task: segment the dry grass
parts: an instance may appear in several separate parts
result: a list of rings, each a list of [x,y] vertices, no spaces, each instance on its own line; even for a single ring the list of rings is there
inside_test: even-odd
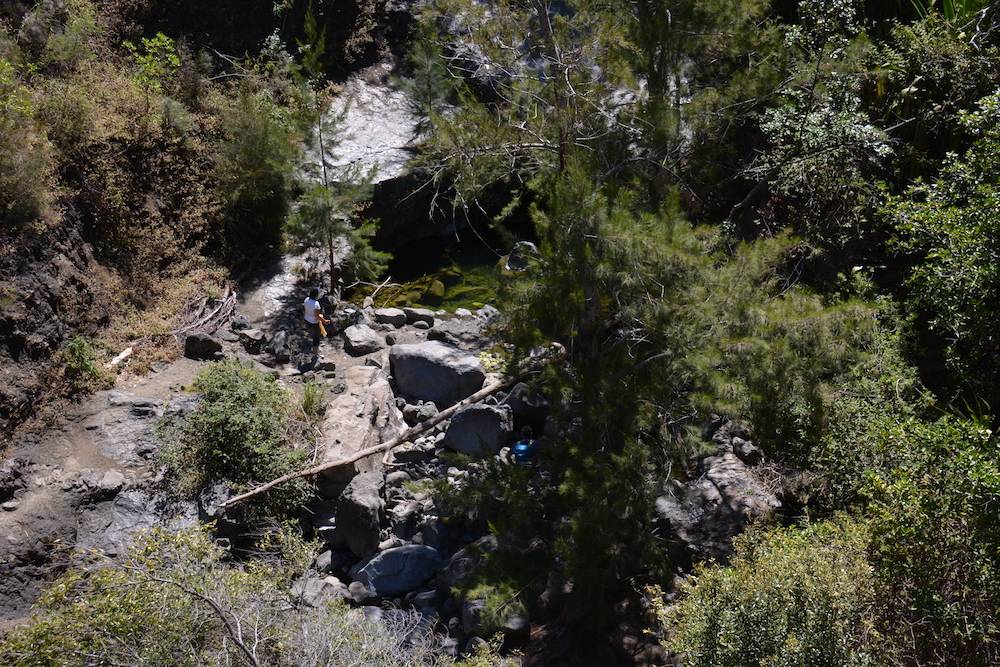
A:
[[[124,306],[99,338],[111,351],[111,356],[129,347],[133,347],[133,353],[120,371],[121,375],[130,376],[146,374],[156,362],[168,362],[177,358],[181,351],[180,343],[171,332],[185,325],[194,305],[201,303],[203,299],[216,300],[223,292],[228,276],[224,269],[205,263],[183,275],[166,278],[159,286],[157,293],[151,296],[149,306],[142,310],[130,305]]]

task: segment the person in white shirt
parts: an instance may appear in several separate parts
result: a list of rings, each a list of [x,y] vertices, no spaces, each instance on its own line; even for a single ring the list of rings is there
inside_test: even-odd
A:
[[[322,338],[320,323],[329,324],[329,320],[323,316],[322,307],[318,301],[319,289],[313,288],[303,303],[304,311],[304,319],[311,333],[312,343],[314,350],[318,349]]]

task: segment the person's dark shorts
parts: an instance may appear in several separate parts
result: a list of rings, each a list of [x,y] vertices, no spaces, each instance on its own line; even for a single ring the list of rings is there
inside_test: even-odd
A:
[[[313,347],[319,347],[321,340],[321,335],[318,323],[314,324],[307,321],[305,321],[305,324],[310,333],[310,339]]]

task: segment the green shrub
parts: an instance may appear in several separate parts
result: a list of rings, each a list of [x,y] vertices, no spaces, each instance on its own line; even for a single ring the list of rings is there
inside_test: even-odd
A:
[[[935,665],[991,665],[1000,663],[1000,516],[1000,460],[995,433],[984,424],[945,417],[933,424],[911,420],[884,431],[884,448],[897,450],[900,461],[892,470],[872,472],[867,490],[871,543],[869,549],[889,612],[885,630],[893,633],[908,664]]]
[[[1000,352],[995,333],[1000,322],[1000,183],[997,179],[997,166],[1000,162],[1000,95],[995,94],[981,101],[979,111],[961,117],[966,130],[977,139],[962,158],[952,155],[947,159],[940,177],[931,183],[918,183],[901,196],[890,199],[886,212],[896,224],[897,247],[915,258],[907,280],[908,291],[907,308],[912,318],[930,334],[922,353],[933,361],[941,354],[947,375],[943,388],[963,390],[969,396],[980,396],[993,405],[1000,405]]]
[[[63,155],[73,155],[88,143],[94,132],[97,112],[92,93],[84,82],[71,79],[47,79],[35,97],[37,118],[44,124],[48,138],[55,144]]]
[[[294,587],[296,579],[309,564],[312,548],[286,530],[265,540],[268,553],[264,558],[234,565],[205,531],[195,529],[175,532],[157,530],[141,537],[119,562],[103,558],[59,578],[44,595],[32,620],[0,639],[0,663],[12,667],[89,667],[95,665],[161,665],[165,667],[194,667],[204,665],[244,665],[303,666],[364,665],[374,667],[450,666],[457,663],[444,653],[438,638],[418,624],[414,613],[388,613],[378,622],[338,601],[313,608],[299,603]],[[490,648],[478,651],[467,664],[476,666],[511,665]]]
[[[223,205],[222,215],[227,245],[231,254],[258,254],[262,246],[280,243],[282,227],[290,210],[292,179],[299,153],[298,139],[293,120],[268,93],[244,87],[237,90],[231,105],[222,112],[224,139],[216,149],[217,195]]]
[[[326,409],[326,393],[323,387],[315,382],[308,381],[303,384],[303,393],[301,401],[301,408],[303,412],[307,417],[314,418],[322,416]]]
[[[50,198],[49,179],[52,171],[49,146],[42,134],[37,131],[33,116],[33,108],[28,90],[22,84],[14,64],[0,58],[0,228],[17,226],[35,220],[47,210]]]
[[[89,393],[102,388],[109,386],[111,382],[111,376],[100,367],[98,354],[91,343],[85,338],[78,336],[70,340],[60,353],[61,360],[63,364],[63,376],[67,382],[71,394]]]
[[[899,333],[880,326],[876,329],[868,354],[854,366],[835,390],[827,414],[827,427],[808,459],[807,466],[814,476],[815,499],[819,507],[829,510],[860,506],[863,502],[862,492],[870,475],[889,472],[908,455],[887,433],[905,421],[929,413],[934,404],[934,399],[919,380],[916,369],[907,362],[903,354]],[[887,319],[894,317],[891,311],[885,313]]]
[[[164,460],[172,470],[182,492],[193,493],[211,482],[223,482],[236,491],[243,491],[299,468],[306,462],[305,452],[295,448],[290,435],[291,406],[290,395],[272,378],[232,360],[210,364],[196,378],[193,388],[202,398],[198,408],[180,426],[177,441],[167,445]],[[295,509],[308,497],[309,486],[302,481],[282,486],[268,496],[266,503],[268,510],[278,514]]]
[[[694,582],[683,590],[681,600],[673,610],[661,612],[661,618],[673,633],[668,645],[690,667],[742,667],[752,665],[772,667],[851,667],[881,664],[879,638],[874,629],[876,602],[875,580],[866,557],[867,534],[861,526],[844,519],[797,529],[754,529],[737,539],[735,556],[730,567],[703,567],[696,572]]]
[[[67,12],[65,19],[48,37],[40,61],[43,66],[54,66],[65,69],[73,67],[94,56],[94,42],[101,32],[97,19],[96,9],[90,0],[69,0],[65,3]]]

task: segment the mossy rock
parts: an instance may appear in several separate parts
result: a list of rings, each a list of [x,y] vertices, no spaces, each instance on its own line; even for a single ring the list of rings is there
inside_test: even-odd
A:
[[[438,297],[443,299],[445,295],[446,290],[446,286],[442,281],[438,280],[434,280],[431,284],[427,291],[427,293],[433,296]]]

